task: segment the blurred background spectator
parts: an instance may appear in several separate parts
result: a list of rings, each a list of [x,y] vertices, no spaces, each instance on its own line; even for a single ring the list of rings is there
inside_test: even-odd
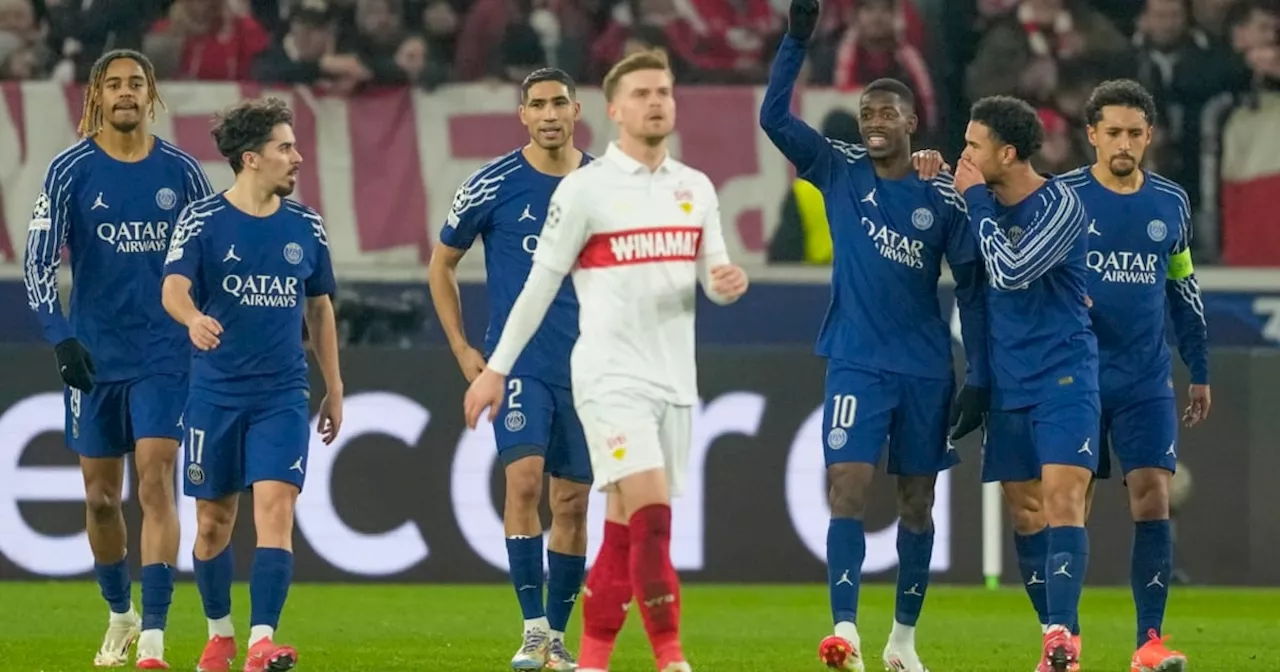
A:
[[[95,58],[108,48],[141,48],[152,57],[163,80],[259,81],[279,85],[308,85],[330,95],[358,95],[372,87],[409,85],[429,90],[448,84],[517,82],[533,69],[548,65],[563,68],[585,85],[598,84],[610,65],[635,49],[660,48],[668,52],[679,80],[686,84],[762,84],[771,56],[786,26],[788,0],[0,0],[0,78],[84,81]],[[1091,154],[1080,116],[1089,91],[1102,80],[1125,75],[1141,80],[1157,97],[1159,114],[1150,165],[1186,187],[1198,215],[1196,250],[1204,263],[1216,258],[1221,134],[1235,110],[1256,108],[1261,97],[1280,89],[1280,0],[825,0],[806,70],[807,86],[854,92],[873,79],[890,76],[907,82],[917,93],[922,132],[915,142],[954,154],[960,150],[968,106],[980,96],[1012,93],[1037,104],[1048,135],[1037,163],[1044,171],[1064,170],[1087,162]],[[779,245],[775,260],[796,259],[794,243]],[[793,189],[783,213],[795,211]]]

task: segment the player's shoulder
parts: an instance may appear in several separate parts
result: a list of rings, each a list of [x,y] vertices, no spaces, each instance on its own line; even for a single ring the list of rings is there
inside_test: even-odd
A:
[[[1056,175],[1048,176],[1045,183],[1038,192],[1050,203],[1060,203],[1062,207],[1082,207],[1075,181],[1081,179],[1077,174],[1078,170]]]
[[[202,171],[199,161],[189,153],[172,143],[156,135],[153,150],[159,153],[166,161],[177,165],[181,168],[188,171]]]
[[[500,185],[511,176],[524,168],[526,163],[522,155],[522,149],[519,148],[490,160],[469,175],[462,185],[462,189],[475,189],[490,185],[496,187]]]
[[[48,164],[47,173],[49,180],[56,182],[74,174],[81,166],[85,165],[84,160],[94,155],[100,151],[97,144],[90,138],[83,138],[55,155]]]
[[[290,198],[281,198],[282,208],[290,214],[305,220],[323,222],[323,217],[318,211],[300,202]]]
[[[1052,179],[1073,190],[1077,190],[1091,183],[1092,177],[1090,166],[1086,165],[1061,174],[1056,175]]]
[[[566,194],[572,194],[587,188],[601,180],[608,180],[607,166],[609,162],[601,159],[603,157],[591,156],[589,161],[585,162],[576,169],[570,172],[561,179],[558,188],[562,198]],[[590,156],[584,153],[584,161]]]
[[[1180,184],[1153,171],[1147,171],[1147,178],[1154,189],[1157,196],[1175,201],[1178,206],[1189,209],[1189,198],[1187,192]]]
[[[680,180],[687,183],[691,186],[701,189],[714,191],[714,184],[706,173],[680,161],[675,159],[669,159],[673,171]]]
[[[825,139],[832,149],[844,158],[846,162],[852,164],[861,161],[867,157],[867,148],[861,144],[825,137]]]
[[[963,197],[956,188],[954,176],[950,173],[941,172],[930,180],[923,180],[917,177],[920,182],[924,184],[927,195],[939,200],[935,202],[944,207],[951,207],[967,213],[967,205]]]
[[[223,198],[223,194],[220,191],[192,201],[183,208],[179,217],[179,221],[202,220],[226,208],[227,204]]]

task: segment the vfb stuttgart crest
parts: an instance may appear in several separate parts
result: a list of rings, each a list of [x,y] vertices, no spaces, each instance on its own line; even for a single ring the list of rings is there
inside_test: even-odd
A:
[[[674,196],[679,206],[686,214],[690,214],[693,208],[693,195],[692,190],[684,187],[679,187],[674,191]]]

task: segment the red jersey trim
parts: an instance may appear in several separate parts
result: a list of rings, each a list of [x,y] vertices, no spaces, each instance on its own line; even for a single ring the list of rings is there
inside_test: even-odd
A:
[[[622,230],[614,232],[595,234],[589,237],[578,257],[578,267],[584,269],[679,261],[697,261],[702,233],[702,227],[670,226]]]

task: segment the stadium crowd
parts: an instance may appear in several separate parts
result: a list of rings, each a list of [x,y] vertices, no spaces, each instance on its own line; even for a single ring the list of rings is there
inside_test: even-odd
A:
[[[366,86],[411,84],[431,89],[446,83],[484,80],[517,82],[538,66],[554,65],[584,83],[598,83],[609,65],[634,49],[665,47],[681,82],[761,84],[785,24],[786,0],[0,0],[0,79],[85,80],[91,62],[107,48],[139,48],[154,61],[163,80],[251,81],[316,85],[338,95],[356,95]],[[1148,164],[1187,188],[1195,211],[1215,181],[1202,179],[1202,157],[1213,155],[1222,124],[1235,107],[1250,105],[1260,91],[1280,89],[1280,3],[1275,0],[825,0],[802,83],[851,90],[884,75],[907,82],[920,98],[921,144],[959,152],[969,101],[996,93],[1011,93],[1037,103],[1048,134],[1037,163],[1043,170],[1060,171],[1084,164],[1089,154],[1080,113],[1086,94],[1102,80],[1119,76],[1135,77],[1156,94],[1160,109],[1159,139]],[[783,234],[771,258],[778,261],[804,259]],[[1203,262],[1217,258],[1217,240],[1201,235],[1195,250]],[[856,123],[837,114],[829,126],[832,132],[856,133]],[[784,221],[795,212],[794,203],[783,205]]]

